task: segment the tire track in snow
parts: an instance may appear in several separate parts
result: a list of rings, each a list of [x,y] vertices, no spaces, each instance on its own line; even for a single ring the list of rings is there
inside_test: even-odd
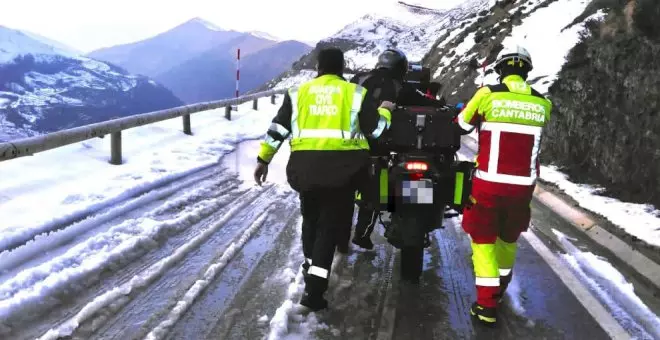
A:
[[[26,331],[20,325],[42,322],[57,323],[62,317],[69,318],[78,304],[87,302],[83,299],[91,299],[95,292],[102,291],[108,286],[119,286],[146,269],[155,261],[184,244],[198,232],[202,232],[206,224],[212,223],[222,213],[236,212],[237,208],[243,207],[259,197],[261,189],[243,191],[239,197],[237,193],[225,197],[203,200],[188,208],[174,219],[163,221],[148,219],[131,220],[114,227],[102,235],[96,235],[85,242],[71,249],[63,255],[39,266],[26,270],[10,281],[0,285],[0,293],[3,299],[0,303],[0,321],[21,331]],[[101,282],[102,276],[111,276]],[[126,265],[128,269],[117,271]]]
[[[300,228],[300,217],[296,199],[292,193],[275,204],[275,208],[264,225],[243,248],[240,254],[236,255],[223,272],[206,290],[204,294],[198,298],[193,308],[180,319],[167,335],[167,340],[190,339],[257,339],[263,336],[265,323],[257,320],[278,307],[286,291],[282,277],[282,268],[288,268],[290,251],[295,242],[300,240],[296,236]]]
[[[271,186],[265,189],[248,190],[252,193],[251,198],[233,206],[217,221],[212,224],[212,226],[193,238],[177,249],[169,256],[153,264],[144,272],[132,277],[131,280],[120,286],[114,288],[99,295],[86,305],[75,315],[63,323],[51,329],[38,339],[46,340],[69,336],[85,321],[101,310],[135,290],[142,289],[150,285],[166,271],[177,263],[188,253],[199,246],[214,233],[229,221],[234,215],[238,213],[261,194],[274,188]]]
[[[174,267],[149,286],[126,297],[120,302],[115,302],[112,306],[101,311],[98,315],[82,324],[72,336],[76,338],[107,338],[142,339],[161,322],[183,297],[187,291],[223,253],[261,214],[269,205],[275,208],[265,224],[255,232],[242,248],[231,260],[216,279],[204,291],[195,301],[194,306],[183,315],[171,331],[178,332],[183,328],[194,330],[192,336],[182,335],[176,336],[172,339],[196,339],[201,338],[200,334],[213,326],[213,321],[221,316],[226,306],[236,299],[236,293],[242,289],[244,282],[251,278],[255,267],[263,255],[270,252],[280,231],[284,229],[284,224],[279,220],[286,220],[289,213],[287,199],[290,193],[273,190],[261,195],[203,243],[200,247],[187,255]]]
[[[90,233],[106,225],[114,225],[119,224],[128,218],[131,212],[147,206],[151,203],[163,200],[180,193],[183,189],[206,181],[213,176],[219,176],[220,172],[214,171],[200,177],[178,182],[172,186],[156,189],[139,197],[95,216],[91,216],[64,228],[54,231],[38,235],[26,243],[11,250],[0,253],[0,272],[3,272],[3,276],[11,276],[11,270],[20,265],[24,265],[29,261],[40,255],[45,256],[53,256],[47,252],[61,246],[66,245],[76,238],[85,238],[80,236],[86,233]],[[163,219],[177,208],[205,198],[215,196],[236,188],[236,184],[223,186],[232,179],[228,176],[223,176],[218,179],[211,180],[209,185],[187,193],[183,196],[168,202],[156,210],[149,212],[146,216],[158,219]]]
[[[202,292],[215,278],[224,268],[227,264],[246,243],[258,228],[260,228],[270,212],[270,208],[257,218],[248,229],[243,232],[238,239],[229,246],[224,252],[219,260],[207,269],[202,278],[198,279],[192,287],[188,290],[184,296],[176,305],[165,319],[146,336],[146,340],[159,340],[166,336],[169,329],[181,318],[182,314],[186,312]]]

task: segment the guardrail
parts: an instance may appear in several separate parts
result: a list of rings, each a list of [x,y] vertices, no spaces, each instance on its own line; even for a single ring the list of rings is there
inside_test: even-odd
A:
[[[183,117],[183,132],[188,135],[192,134],[190,114],[225,107],[225,118],[231,121],[231,114],[232,106],[242,104],[249,101],[253,101],[253,109],[258,110],[258,99],[270,96],[273,105],[277,94],[285,94],[286,89],[281,89],[256,93],[235,98],[194,104],[158,111],[135,115],[73,128],[39,136],[21,139],[9,142],[0,143],[0,162],[30,155],[98,137],[102,137],[111,134],[111,151],[110,164],[122,164],[122,131],[129,129],[179,117]]]

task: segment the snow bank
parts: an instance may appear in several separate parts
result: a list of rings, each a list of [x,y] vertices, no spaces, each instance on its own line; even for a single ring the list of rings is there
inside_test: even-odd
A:
[[[604,189],[588,185],[571,183],[568,179],[566,175],[558,171],[556,167],[552,166],[543,166],[541,170],[541,178],[556,185],[565,193],[577,201],[580,206],[595,213],[601,215],[630,234],[650,244],[660,247],[660,210],[656,210],[652,205],[646,204],[638,204],[622,202],[616,199],[599,195]]]
[[[554,232],[566,252],[562,257],[570,266],[608,306],[616,320],[628,329],[633,329],[641,338],[660,339],[660,318],[652,312],[634,292],[634,286],[626,280],[623,275],[604,259],[590,252],[584,252],[578,249],[565,234],[553,229]]]
[[[233,121],[226,121],[223,109],[207,111],[192,115],[193,137],[181,133],[181,119],[175,119],[123,131],[123,165],[115,166],[108,163],[110,143],[110,136],[89,140],[27,157],[3,162],[0,168],[0,177],[13,179],[0,182],[0,191],[3,195],[0,213],[4,217],[0,229],[0,250],[5,250],[12,245],[26,241],[38,234],[49,231],[105,207],[113,206],[132,196],[136,196],[168,181],[172,181],[217,163],[222,156],[233,149],[235,143],[247,139],[259,138],[266,132],[277,106],[262,98],[260,111],[251,111],[251,103],[242,104],[238,112],[232,112]]]
[[[568,27],[579,15],[583,13],[590,1],[584,0],[558,0],[547,7],[537,9],[528,17],[524,19],[522,24],[514,27],[510,35],[504,39],[503,46],[509,46],[514,43],[525,47],[530,53],[533,59],[534,68],[529,75],[529,80],[538,80],[533,87],[542,93],[546,93],[555,80],[557,74],[565,62],[565,58],[568,53],[579,41],[579,34],[584,28],[584,22]],[[494,72],[483,78],[483,70],[479,69],[479,75],[475,80],[475,84],[482,85],[482,79],[485,84],[496,84],[498,75]],[[603,14],[600,12],[584,20],[601,18]]]

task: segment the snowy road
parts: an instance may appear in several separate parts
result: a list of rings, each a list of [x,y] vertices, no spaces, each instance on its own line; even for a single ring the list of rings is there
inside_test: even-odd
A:
[[[2,253],[0,284],[0,336],[4,339],[329,339],[391,339],[414,338],[427,339],[488,338],[603,339],[618,332],[627,332],[642,340],[659,337],[658,303],[649,293],[635,292],[649,307],[642,306],[615,283],[602,279],[595,270],[579,272],[589,247],[553,230],[566,232],[552,214],[535,206],[533,235],[522,239],[514,281],[503,306],[502,325],[493,331],[474,326],[466,313],[474,296],[469,241],[460,228],[459,219],[446,220],[445,228],[433,231],[431,247],[427,249],[422,282],[419,286],[404,285],[398,281],[398,253],[383,240],[381,227],[374,235],[376,251],[368,252],[353,249],[347,256],[336,256],[328,297],[332,308],[326,312],[306,314],[296,304],[302,292],[298,197],[285,185],[285,167],[288,150],[282,149],[271,168],[268,184],[261,188],[253,186],[251,177],[258,141],[242,143],[236,152],[226,155],[219,164],[201,168],[177,181],[168,182],[93,213],[82,222],[60,225],[57,232],[13,247],[14,251]],[[575,280],[566,282],[566,272],[573,273]],[[564,257],[555,255],[560,249],[568,252]],[[606,316],[598,321],[591,315]]]

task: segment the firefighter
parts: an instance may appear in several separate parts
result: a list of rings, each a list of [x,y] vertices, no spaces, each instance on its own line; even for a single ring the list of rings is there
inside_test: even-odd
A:
[[[328,48],[319,52],[317,62],[318,77],[288,91],[279,110],[267,132],[267,136],[261,146],[254,175],[256,181],[260,186],[267,177],[268,165],[286,138],[290,137],[291,153],[286,172],[289,185],[300,194],[301,212],[303,217],[302,242],[305,259],[302,266],[305,277],[305,289],[300,304],[315,311],[326,308],[328,303],[323,294],[327,290],[329,274],[336,246],[346,229],[350,229],[353,212],[354,194],[358,184],[364,182],[369,160],[369,147],[366,137],[376,138],[389,127],[394,104],[386,101],[378,107],[372,101],[364,100],[368,90],[360,86],[348,82],[342,77],[344,66],[344,55],[340,49]]]
[[[459,115],[458,121],[462,129],[468,131],[476,127],[479,135],[479,152],[477,156],[470,207],[464,211],[463,228],[471,236],[472,257],[476,279],[477,301],[471,306],[470,314],[483,323],[493,326],[496,322],[497,306],[510,282],[517,249],[516,243],[521,233],[527,230],[530,222],[530,204],[539,172],[539,153],[543,128],[550,118],[552,103],[528,84],[526,78],[533,67],[531,55],[523,47],[506,48],[498,55],[494,68],[499,76],[500,84],[481,87]]]
[[[380,54],[374,69],[370,71],[356,74],[350,81],[364,87],[369,91],[367,100],[372,100],[375,106],[384,101],[396,102],[397,98],[404,86],[404,77],[408,70],[408,60],[405,54],[398,49],[390,48]],[[352,243],[364,249],[373,249],[374,245],[370,238],[378,219],[379,210],[365,202],[373,202],[374,190],[363,190],[358,195],[358,218]],[[378,158],[387,155],[387,150],[381,150],[375,141],[370,141],[370,149],[375,173],[386,171],[385,166]],[[346,244],[350,238],[350,233],[346,238]]]

